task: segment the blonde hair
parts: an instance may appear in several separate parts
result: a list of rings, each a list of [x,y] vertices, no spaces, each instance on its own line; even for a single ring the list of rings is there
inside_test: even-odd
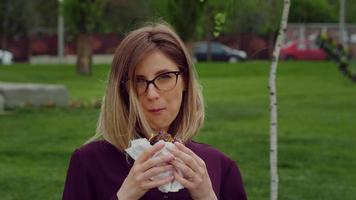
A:
[[[133,86],[136,67],[143,58],[154,51],[160,51],[177,64],[184,72],[183,79],[185,82],[185,89],[180,110],[176,118],[169,127],[169,132],[184,142],[189,141],[194,135],[198,133],[204,122],[204,103],[200,86],[197,79],[197,75],[193,64],[189,54],[183,43],[176,33],[166,24],[158,23],[148,25],[130,32],[122,41],[116,50],[109,75],[106,91],[103,100],[96,133],[88,142],[92,141],[102,136],[106,140],[115,146],[121,151],[128,147],[130,140],[144,136],[147,136],[153,132],[148,123],[141,109],[142,109],[135,90]]]

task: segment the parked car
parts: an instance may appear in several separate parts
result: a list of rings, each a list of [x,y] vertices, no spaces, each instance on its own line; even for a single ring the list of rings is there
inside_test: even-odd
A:
[[[4,65],[12,64],[13,54],[10,52],[5,50],[1,50],[0,48],[0,64],[6,64]]]
[[[240,50],[234,49],[231,48],[227,46],[217,42],[210,42],[211,56],[211,60],[214,61],[222,61],[235,62],[245,60],[247,59],[247,55],[246,52]],[[193,58],[194,62],[207,61],[208,55],[208,42],[203,41],[205,42],[198,42],[193,45]]]
[[[311,40],[303,40],[299,41],[295,40],[296,41],[291,41],[289,42],[281,48],[280,55],[281,59],[288,60],[324,60],[328,59],[328,56],[326,52],[315,44],[315,42]]]

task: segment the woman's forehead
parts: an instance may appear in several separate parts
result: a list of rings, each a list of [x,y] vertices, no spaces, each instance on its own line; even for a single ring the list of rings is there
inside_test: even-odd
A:
[[[175,71],[179,69],[178,65],[175,62],[159,51],[155,51],[144,58],[137,66],[135,72],[135,76],[145,76],[156,75],[164,72],[171,71]]]

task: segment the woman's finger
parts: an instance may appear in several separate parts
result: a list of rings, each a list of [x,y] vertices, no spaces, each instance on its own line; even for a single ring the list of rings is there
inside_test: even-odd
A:
[[[174,176],[172,175],[170,176],[169,176],[163,179],[151,181],[149,181],[145,183],[144,182],[144,187],[148,189],[156,188],[158,187],[166,184],[169,183],[174,180]]]
[[[139,157],[136,161],[139,163],[144,162],[152,157],[155,153],[159,151],[165,146],[164,142],[159,141],[159,142],[156,143],[156,144],[149,148],[144,151],[140,157],[139,155]]]
[[[186,179],[177,172],[175,171],[173,174],[176,181],[178,181],[183,187],[188,189],[188,191],[191,187],[192,189],[193,183],[190,182],[190,180]]]
[[[182,161],[194,171],[198,171],[199,166],[196,160],[191,156],[187,154],[179,149],[176,148],[171,151],[171,152],[175,157],[180,159]],[[178,162],[178,164],[180,163],[182,162]]]
[[[164,172],[167,172],[172,171],[173,173],[173,169],[174,169],[172,165],[161,165],[163,166],[154,167],[146,171],[142,174],[142,179],[145,180],[149,179],[160,174]]]
[[[190,180],[190,181],[196,177],[196,175],[194,171],[189,167],[182,162],[177,160],[174,160],[170,162],[178,171],[182,172],[183,176],[184,177],[185,177]]]
[[[174,160],[174,156],[171,154],[165,154],[167,155],[162,155],[150,158],[151,159],[147,160],[143,163],[141,163],[140,168],[140,170],[145,171],[153,167],[163,165],[170,162],[170,161]]]
[[[197,161],[199,165],[205,165],[205,162],[191,150],[181,143],[180,142],[176,142],[174,143],[177,148],[187,154],[191,156]]]

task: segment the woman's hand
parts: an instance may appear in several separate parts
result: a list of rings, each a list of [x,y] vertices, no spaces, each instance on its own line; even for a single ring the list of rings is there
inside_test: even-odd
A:
[[[152,147],[146,150],[134,163],[128,175],[117,193],[118,200],[134,199],[138,199],[144,195],[149,189],[155,188],[168,183],[174,179],[173,175],[167,177],[163,179],[157,180],[150,180],[150,178],[159,174],[163,172],[169,171],[173,171],[173,166],[168,163],[174,159],[173,155],[168,155],[159,156],[152,158],[153,155],[164,147],[164,142],[158,142]]]
[[[179,142],[174,143],[177,148],[172,149],[172,153],[177,159],[170,162],[176,169],[182,171],[182,176],[176,171],[174,172],[174,176],[176,180],[189,190],[191,197],[196,200],[205,199],[203,200],[212,199],[217,199],[212,187],[211,181],[209,176],[207,170],[205,163],[202,159],[189,149]]]

